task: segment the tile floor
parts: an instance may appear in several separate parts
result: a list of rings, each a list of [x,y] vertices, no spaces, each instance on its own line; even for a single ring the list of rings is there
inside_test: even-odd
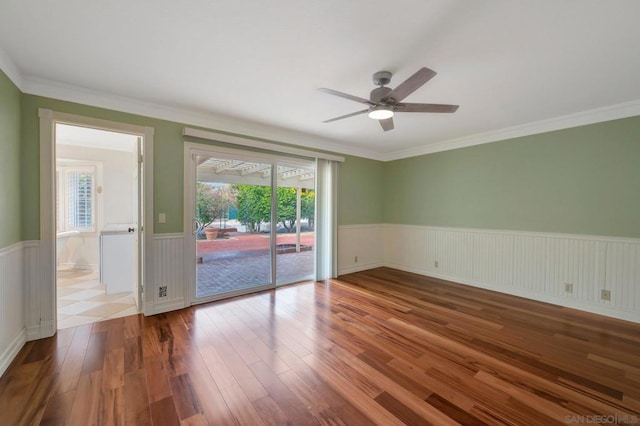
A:
[[[91,271],[75,269],[65,269],[57,271],[57,288],[58,298],[57,303],[58,329],[62,329],[119,317],[136,314],[137,310],[132,293],[119,293],[111,295],[106,295],[104,286],[99,283],[98,271]]]

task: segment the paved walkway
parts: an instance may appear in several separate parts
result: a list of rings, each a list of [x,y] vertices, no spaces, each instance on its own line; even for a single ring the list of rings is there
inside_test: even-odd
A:
[[[197,254],[203,258],[203,263],[197,265],[197,296],[201,297],[268,284],[270,280],[270,269],[269,238],[259,234],[235,234],[230,239],[198,242]],[[286,284],[301,281],[314,279],[314,250],[297,253],[280,254],[276,256],[278,279],[277,284]],[[313,232],[303,237],[302,244],[313,244]],[[278,244],[289,243],[291,236],[287,235],[282,238],[278,235]]]

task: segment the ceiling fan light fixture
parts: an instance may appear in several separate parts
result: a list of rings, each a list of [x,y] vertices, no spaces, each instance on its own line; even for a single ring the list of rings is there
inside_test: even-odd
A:
[[[373,107],[368,113],[368,116],[373,119],[380,120],[392,118],[394,115],[393,109],[389,106],[383,105]]]

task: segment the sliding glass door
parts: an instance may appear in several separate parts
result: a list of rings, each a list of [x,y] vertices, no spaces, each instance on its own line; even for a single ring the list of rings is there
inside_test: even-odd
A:
[[[189,166],[192,170],[191,203],[192,233],[190,252],[195,254],[193,301],[198,302],[224,298],[314,278],[315,256],[314,220],[315,204],[315,168],[312,162],[284,160],[271,156],[251,157],[220,152],[200,152],[191,156]]]
[[[276,249],[276,284],[279,285],[314,279],[315,253],[315,190],[315,176],[314,167],[291,167],[279,166],[277,177],[277,218]]]

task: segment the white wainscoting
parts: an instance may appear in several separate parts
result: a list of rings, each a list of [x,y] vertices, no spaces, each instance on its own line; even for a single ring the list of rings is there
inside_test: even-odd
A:
[[[383,262],[382,225],[378,224],[366,224],[364,225],[343,225],[338,227],[338,274],[340,275],[370,269],[377,267],[383,266]]]
[[[146,302],[145,307],[145,315],[151,315],[183,308],[188,305],[185,295],[184,248],[184,237],[182,233],[176,233],[174,234],[158,234],[154,235],[154,245],[153,249],[154,261],[154,272],[152,282],[145,284],[145,291],[151,291],[149,298],[145,297]],[[159,288],[162,286],[167,286],[167,297],[159,297]]]
[[[339,273],[344,274],[383,265],[398,269],[519,296],[636,322],[640,322],[640,239],[563,234],[382,224],[339,227]],[[603,288],[611,291],[611,301],[605,301],[599,297]],[[565,283],[573,284],[573,293],[565,292]],[[357,255],[359,263],[353,262]]]
[[[0,376],[5,371],[26,341],[26,333],[24,309],[24,275],[23,257],[24,253],[24,243],[20,242],[7,247],[0,249]]]
[[[384,266],[390,267],[520,296],[636,322],[640,322],[640,240],[622,238],[526,232],[381,224],[341,225],[338,231],[338,273],[343,274]],[[154,271],[152,283],[147,283],[147,290],[152,292],[147,300],[146,315],[187,307],[183,250],[184,246],[183,234],[159,234],[154,236]],[[600,298],[601,289],[611,290],[611,301],[605,301]],[[159,298],[158,288],[167,285],[167,296]],[[573,284],[573,293],[567,293],[564,289],[565,282]]]
[[[41,245],[39,240],[23,241],[23,258],[24,306],[27,341],[35,340],[51,336],[55,333],[56,325],[51,317],[47,318],[43,318],[43,314],[51,310],[44,307],[46,306],[52,306],[54,302],[43,295],[50,294],[47,288],[43,288],[44,284],[49,282],[50,277],[43,278],[41,264]]]
[[[636,322],[640,322],[640,240],[623,238],[542,233],[430,227],[422,226],[390,225],[383,225],[382,239],[384,247],[384,262],[386,266],[565,306]],[[611,301],[600,299],[601,289],[611,290]],[[565,283],[573,284],[573,293],[565,292]]]

